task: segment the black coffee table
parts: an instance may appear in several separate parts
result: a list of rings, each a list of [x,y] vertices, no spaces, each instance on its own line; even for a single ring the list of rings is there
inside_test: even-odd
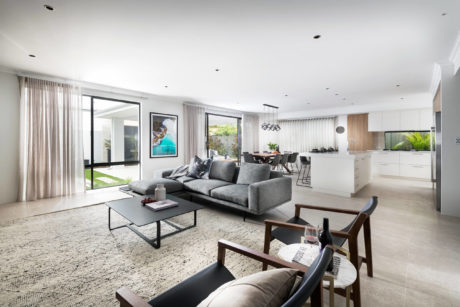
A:
[[[141,200],[146,197],[136,197],[108,202],[106,204],[108,207],[108,226],[110,231],[124,227],[126,227],[130,229],[155,248],[160,249],[161,239],[186,230],[196,226],[197,220],[197,210],[202,209],[203,207],[195,203],[167,194],[167,198],[176,202],[178,202],[178,206],[158,211],[154,211],[142,205]],[[167,220],[167,219],[194,211],[194,224],[186,227],[181,227]],[[139,227],[153,223],[157,222],[157,234],[156,238],[150,239],[135,228],[132,225]],[[111,211],[112,209],[122,216],[127,219],[130,223],[112,228],[111,227]],[[161,233],[161,221],[162,221],[178,230],[162,236]]]

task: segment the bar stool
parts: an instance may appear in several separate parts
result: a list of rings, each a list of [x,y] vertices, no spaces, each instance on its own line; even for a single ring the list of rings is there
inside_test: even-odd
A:
[[[300,156],[300,161],[301,165],[296,183],[297,186],[302,186],[311,187],[311,179],[310,175],[311,165],[311,158],[307,158],[306,156]],[[300,180],[300,185],[299,183]]]

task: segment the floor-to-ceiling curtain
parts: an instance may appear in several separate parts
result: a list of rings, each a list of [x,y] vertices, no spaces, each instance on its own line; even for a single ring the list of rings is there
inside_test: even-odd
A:
[[[319,148],[323,147],[327,148],[336,146],[335,133],[335,121],[333,117],[329,118],[321,118],[297,120],[284,120],[279,122],[281,129],[279,132],[270,132],[277,135],[277,139],[280,147],[280,151],[306,152],[315,148]]]
[[[258,115],[247,114],[243,114],[242,119],[242,152],[253,152],[259,150],[259,119]]]
[[[20,179],[18,201],[33,200],[71,194],[85,191],[85,186],[83,153],[82,130],[82,99],[80,89],[71,85],[24,77],[20,77],[21,96],[20,105]]]
[[[196,155],[200,157],[206,156],[205,131],[205,110],[203,107],[195,105],[184,104],[183,110],[184,114],[184,128],[185,134],[184,138],[185,150],[185,163],[189,163],[192,158]]]

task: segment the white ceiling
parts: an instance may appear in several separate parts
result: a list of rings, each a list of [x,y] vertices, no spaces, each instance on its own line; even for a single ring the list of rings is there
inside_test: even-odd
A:
[[[96,83],[160,95],[179,97],[184,100],[246,111],[262,111],[262,103],[278,105],[281,113],[295,114],[301,111],[363,109],[393,106],[425,106],[430,104],[429,90],[434,61],[448,59],[460,26],[460,1],[456,0],[335,0],[303,0],[295,1],[283,0],[229,0],[137,1],[65,0],[34,1],[0,0],[0,65],[13,69]],[[55,7],[52,13],[44,8],[44,3]],[[322,36],[318,41],[312,38],[318,34]],[[27,54],[35,54],[37,58],[30,58]]]

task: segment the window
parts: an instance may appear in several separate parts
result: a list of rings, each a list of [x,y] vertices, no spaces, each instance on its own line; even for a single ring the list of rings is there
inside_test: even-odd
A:
[[[219,160],[230,159],[236,162],[240,162],[241,138],[241,118],[206,113],[206,124],[207,146],[207,151],[208,157],[213,156],[215,160]]]
[[[86,189],[93,189],[128,184],[130,181],[139,179],[140,170],[139,151],[140,153],[139,136],[139,129],[140,107],[139,103],[111,99],[91,96],[83,96],[83,116],[84,138],[83,136],[86,185]]]

